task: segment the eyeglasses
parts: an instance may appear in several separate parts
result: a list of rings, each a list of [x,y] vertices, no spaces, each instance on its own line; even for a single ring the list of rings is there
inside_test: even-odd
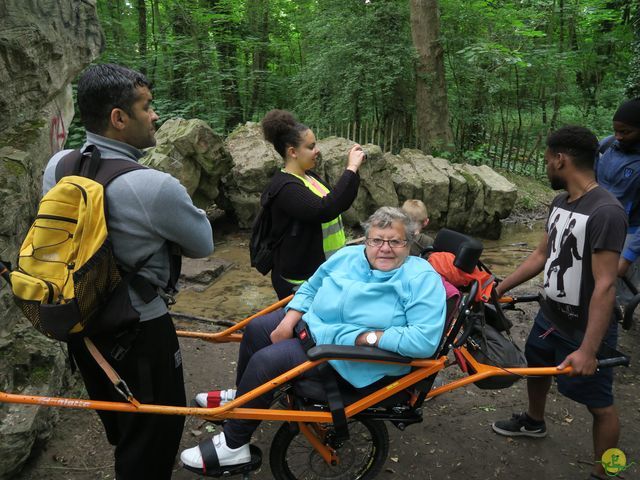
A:
[[[386,240],[379,238],[365,238],[365,244],[371,247],[381,247],[384,243],[388,244],[390,248],[400,248],[404,247],[408,244],[407,240],[396,239]]]

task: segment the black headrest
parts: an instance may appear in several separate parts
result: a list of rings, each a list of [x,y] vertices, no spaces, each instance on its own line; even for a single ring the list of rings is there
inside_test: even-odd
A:
[[[455,255],[454,266],[467,273],[472,273],[474,269],[477,265],[483,250],[483,245],[479,240],[464,234],[449,229],[443,228],[436,235],[433,246],[433,251],[443,251],[451,253]]]

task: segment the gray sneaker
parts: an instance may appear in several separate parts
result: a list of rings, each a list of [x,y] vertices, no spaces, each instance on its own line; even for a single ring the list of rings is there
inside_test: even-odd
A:
[[[547,435],[546,425],[544,421],[540,422],[537,422],[531,419],[525,412],[517,414],[513,414],[511,419],[503,421],[497,421],[492,424],[492,428],[496,433],[507,436],[526,436],[536,438],[541,438]]]

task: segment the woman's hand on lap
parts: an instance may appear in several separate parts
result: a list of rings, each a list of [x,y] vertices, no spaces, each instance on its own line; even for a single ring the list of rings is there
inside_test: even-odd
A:
[[[271,332],[270,337],[271,340],[274,344],[287,339],[293,338],[293,326],[288,325],[284,322],[282,322]]]
[[[271,332],[270,337],[272,343],[276,343],[288,339],[293,338],[293,333],[295,325],[299,322],[302,317],[302,312],[290,309],[277,327]]]

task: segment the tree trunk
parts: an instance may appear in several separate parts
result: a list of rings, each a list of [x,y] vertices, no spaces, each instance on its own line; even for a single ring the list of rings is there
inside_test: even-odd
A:
[[[630,64],[630,71],[626,86],[625,92],[628,98],[640,97],[640,7],[637,7],[633,19],[633,26],[635,34],[635,41],[633,47],[633,55]]]
[[[243,120],[239,89],[234,65],[237,61],[237,44],[240,33],[237,26],[231,19],[231,7],[221,0],[207,0],[214,14],[212,21],[212,30],[216,37],[216,48],[218,55],[221,80],[221,92],[225,107],[225,130],[229,131]]]
[[[172,68],[174,72],[174,77],[170,87],[170,97],[174,100],[184,101],[188,99],[187,88],[188,69],[187,64],[189,57],[181,46],[185,44],[185,39],[190,35],[189,22],[190,24],[189,13],[181,4],[175,4],[171,11],[171,24],[177,47],[173,48]]]
[[[146,74],[147,68],[147,13],[145,0],[137,0],[138,20],[138,46],[140,58],[140,71]]]
[[[418,55],[416,69],[416,114],[418,142],[423,151],[430,153],[433,149],[442,150],[452,150],[453,136],[450,128],[444,65],[444,51],[440,41],[439,22],[439,8],[437,0],[410,0],[411,29],[413,42]]]
[[[249,19],[249,27],[257,38],[252,54],[252,67],[253,87],[251,93],[251,98],[249,104],[248,117],[251,118],[256,111],[262,106],[266,87],[267,64],[268,60],[269,28],[269,0],[248,0],[247,7]]]

